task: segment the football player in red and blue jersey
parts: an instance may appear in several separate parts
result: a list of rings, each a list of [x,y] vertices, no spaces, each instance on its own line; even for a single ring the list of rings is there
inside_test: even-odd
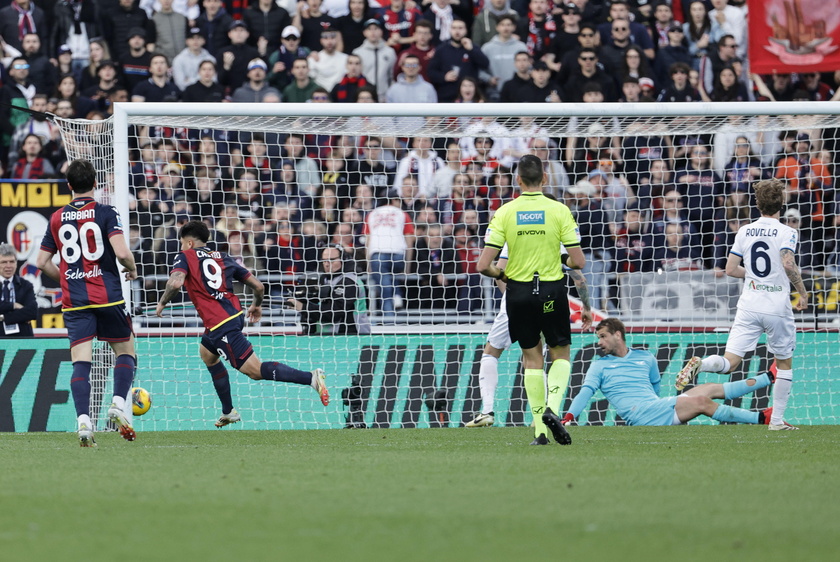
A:
[[[261,305],[264,295],[264,285],[230,256],[207,244],[211,232],[202,221],[190,221],[181,228],[179,235],[182,251],[176,258],[165,291],[156,307],[156,315],[161,318],[166,304],[185,286],[190,299],[204,323],[205,331],[200,343],[200,356],[211,375],[215,389],[222,404],[222,414],[214,425],[220,427],[240,421],[240,415],[233,406],[228,372],[220,357],[224,357],[233,367],[255,380],[268,380],[312,386],[318,393],[324,406],[329,404],[329,395],[323,369],[318,368],[311,371],[302,371],[278,362],[261,362],[243,333],[245,314],[238,298],[231,289],[234,280],[244,283],[254,290],[254,299],[247,311],[248,322],[259,322],[262,315]]]
[[[78,159],[67,167],[66,178],[74,197],[70,203],[52,215],[36,261],[38,267],[49,277],[60,283],[62,291],[62,311],[70,342],[73,373],[70,384],[78,419],[78,431],[81,447],[96,446],[90,414],[92,343],[94,337],[109,343],[116,356],[114,371],[113,401],[107,413],[126,440],[134,441],[136,434],[126,413],[126,399],[133,381],[136,364],[133,329],[122,290],[122,274],[127,281],[137,279],[136,263],[126,241],[119,213],[114,207],[97,203],[93,197],[96,180],[96,170],[90,161]],[[61,256],[57,266],[52,260],[56,252]],[[117,261],[123,266],[121,273]]]

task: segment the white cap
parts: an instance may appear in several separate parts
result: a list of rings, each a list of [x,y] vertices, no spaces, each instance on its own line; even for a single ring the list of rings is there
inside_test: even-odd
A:
[[[581,180],[574,185],[565,190],[567,194],[574,195],[582,194],[590,197],[595,194],[596,190],[595,186],[591,182],[587,180]]]
[[[290,36],[295,36],[299,38],[301,35],[300,31],[296,27],[292,25],[287,25],[283,30],[281,34],[281,38],[286,38]]]

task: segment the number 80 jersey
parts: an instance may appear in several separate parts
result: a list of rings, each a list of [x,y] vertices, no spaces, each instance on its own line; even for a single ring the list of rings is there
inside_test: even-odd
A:
[[[185,284],[189,297],[203,321],[206,331],[212,331],[220,327],[230,320],[242,314],[242,308],[239,300],[232,289],[233,279],[243,282],[251,276],[250,272],[229,255],[207,245],[182,252],[177,255],[171,272],[181,271],[186,275]]]
[[[777,316],[793,317],[790,299],[790,283],[782,263],[780,252],[785,249],[797,252],[798,234],[796,230],[780,223],[777,219],[766,217],[761,218],[739,229],[730,252],[742,258],[742,264],[746,270],[744,286],[738,304],[739,309]]]
[[[61,258],[59,266],[63,310],[75,310],[120,304],[124,302],[120,271],[110,240],[112,236],[123,235],[120,215],[114,207],[100,204],[90,197],[79,197],[51,215],[48,228],[41,244],[41,249],[50,253],[59,253]]]

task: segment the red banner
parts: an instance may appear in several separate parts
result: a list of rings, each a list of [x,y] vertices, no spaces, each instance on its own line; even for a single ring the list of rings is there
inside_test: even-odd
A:
[[[750,70],[759,74],[802,72],[832,72],[840,68],[840,7],[836,0],[749,0],[749,48]]]

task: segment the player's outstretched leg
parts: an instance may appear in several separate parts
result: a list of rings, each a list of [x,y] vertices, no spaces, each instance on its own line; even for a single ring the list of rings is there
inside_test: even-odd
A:
[[[329,405],[330,396],[325,381],[325,374],[324,370],[320,368],[317,368],[310,372],[312,376],[311,385],[319,395],[321,401],[324,406]]]
[[[235,408],[231,408],[230,412],[222,414],[215,423],[214,425],[219,428],[223,427],[227,425],[239,422],[242,418]]]
[[[551,431],[556,442],[562,445],[570,445],[572,442],[572,438],[564,426],[561,419],[548,406],[542,416],[542,420],[546,427]]]
[[[676,378],[675,387],[677,391],[681,391],[689,384],[693,381],[700,369],[702,358],[695,356],[690,359],[680,371]]]

